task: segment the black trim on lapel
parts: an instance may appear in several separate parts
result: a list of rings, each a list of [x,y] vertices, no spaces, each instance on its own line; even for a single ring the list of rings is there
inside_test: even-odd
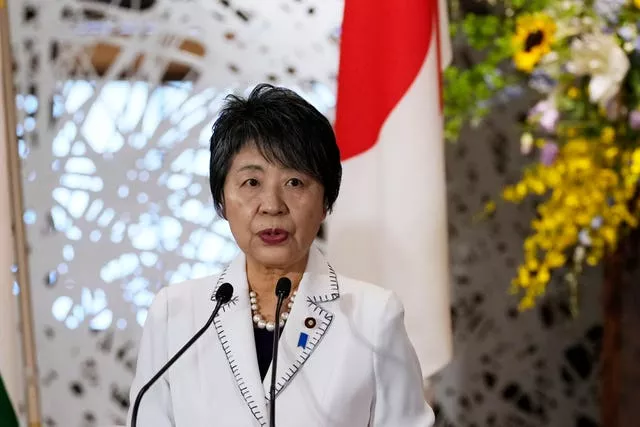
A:
[[[306,296],[306,307],[301,311],[292,312],[284,329],[284,335],[279,344],[280,346],[278,367],[285,370],[279,377],[276,383],[276,397],[289,384],[317,347],[331,324],[334,315],[319,305],[339,298],[339,286],[336,273],[330,264],[325,262],[325,268],[328,268],[329,292]],[[303,320],[311,316],[317,317],[317,323],[314,329],[310,334],[305,346],[301,351],[298,346],[297,335],[300,331],[299,327],[304,324]],[[264,383],[266,400],[270,402],[269,394],[266,390],[267,382]],[[265,378],[270,378],[271,366]],[[328,278],[325,272],[325,280]]]
[[[339,298],[339,286],[337,276],[332,266],[328,264],[317,248],[312,248],[307,267],[300,284],[297,297],[300,301],[294,304],[279,343],[280,349],[279,354],[278,373],[282,372],[276,383],[276,397],[288,385],[318,346],[332,322],[334,315],[320,305]],[[214,320],[214,325],[228,364],[241,395],[254,417],[262,427],[267,426],[270,368],[264,380],[261,382],[255,354],[239,353],[241,345],[253,344],[253,339],[244,343],[250,336],[249,328],[253,326],[249,302],[248,282],[246,284],[245,257],[241,255],[224,269],[218,279],[211,297],[215,301],[215,293],[226,278],[233,281],[235,295],[230,302],[222,306],[219,314]],[[311,331],[304,326],[304,320],[308,317],[314,317],[317,321],[315,328]],[[298,346],[299,335],[302,331],[300,327],[305,327],[304,332],[308,335],[305,344]],[[303,300],[307,304],[300,304]]]
[[[307,308],[317,315],[322,316],[309,340],[303,350],[297,356],[295,360],[279,378],[276,383],[276,398],[280,393],[291,381],[313,352],[321,340],[328,329],[333,319],[333,314],[326,311],[314,303],[311,298],[307,298]],[[270,400],[269,394],[266,394],[266,401]]]
[[[262,427],[267,426],[267,421],[260,408],[263,402],[257,403],[239,370],[235,358],[232,354],[227,336],[219,316],[214,319],[214,325],[228,363],[240,392],[248,407],[256,419]],[[226,274],[229,266],[220,275],[211,298],[215,300],[215,293],[220,285],[223,283],[223,279]],[[222,306],[221,310],[223,313],[228,309],[237,304],[238,300],[237,294],[230,302]]]
[[[228,265],[220,275],[209,300],[213,301],[217,301],[215,296],[219,287],[222,283],[222,279],[226,274],[229,267]],[[228,309],[238,304],[239,299],[238,295],[234,293],[231,299],[228,303],[222,305],[220,309],[223,313]],[[235,293],[235,288],[234,291]]]
[[[337,299],[339,296],[339,287],[336,273],[332,266],[328,262],[327,265],[329,272],[330,289],[330,293],[322,295],[313,296],[308,299],[315,303],[319,303],[331,301]]]

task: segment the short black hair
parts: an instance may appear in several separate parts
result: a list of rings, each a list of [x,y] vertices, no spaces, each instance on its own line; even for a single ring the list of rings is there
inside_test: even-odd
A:
[[[259,151],[269,161],[308,174],[321,183],[324,188],[324,201],[327,211],[331,210],[338,196],[342,175],[342,169],[339,150],[333,129],[327,118],[308,102],[291,90],[267,84],[258,84],[246,99],[233,95],[228,95],[217,119],[214,124],[210,141],[210,160],[209,181],[215,208],[219,215],[223,217],[224,183],[234,156],[248,143],[255,143]]]

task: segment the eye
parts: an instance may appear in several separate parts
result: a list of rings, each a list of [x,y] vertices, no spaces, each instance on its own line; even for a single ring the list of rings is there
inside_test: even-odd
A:
[[[244,181],[243,185],[246,185],[251,187],[255,187],[259,184],[258,180],[254,178],[251,178]]]
[[[296,178],[291,178],[287,183],[287,185],[294,187],[299,187],[303,185],[303,183],[300,179]]]

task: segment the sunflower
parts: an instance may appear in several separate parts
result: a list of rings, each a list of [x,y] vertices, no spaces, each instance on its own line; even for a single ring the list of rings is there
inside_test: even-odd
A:
[[[551,46],[556,29],[556,25],[548,15],[539,13],[528,14],[518,17],[516,24],[516,32],[512,39],[515,50],[514,60],[516,67],[520,70],[527,72],[531,72],[535,66],[543,56],[551,51]]]

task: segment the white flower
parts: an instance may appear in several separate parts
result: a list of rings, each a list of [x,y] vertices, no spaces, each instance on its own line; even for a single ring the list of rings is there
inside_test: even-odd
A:
[[[598,103],[603,106],[618,93],[622,81],[628,72],[630,65],[628,57],[618,44],[613,36],[600,33],[586,35],[580,39],[574,40],[571,47],[572,58],[568,65],[568,70],[577,75],[590,75],[589,93],[591,102]]]
[[[591,246],[592,242],[591,238],[589,234],[589,230],[583,229],[579,232],[578,238],[579,236],[579,241],[582,245],[587,247]]]
[[[618,29],[618,34],[626,41],[630,41],[634,40],[637,36],[637,30],[635,25],[632,25],[628,24],[623,26]]]
[[[529,133],[527,132],[522,135],[520,140],[521,146],[521,154],[526,155],[530,154],[533,146],[534,141],[533,136]]]
[[[627,0],[594,0],[593,7],[598,15],[603,18],[610,22],[617,22],[619,17],[620,11],[625,4]]]

